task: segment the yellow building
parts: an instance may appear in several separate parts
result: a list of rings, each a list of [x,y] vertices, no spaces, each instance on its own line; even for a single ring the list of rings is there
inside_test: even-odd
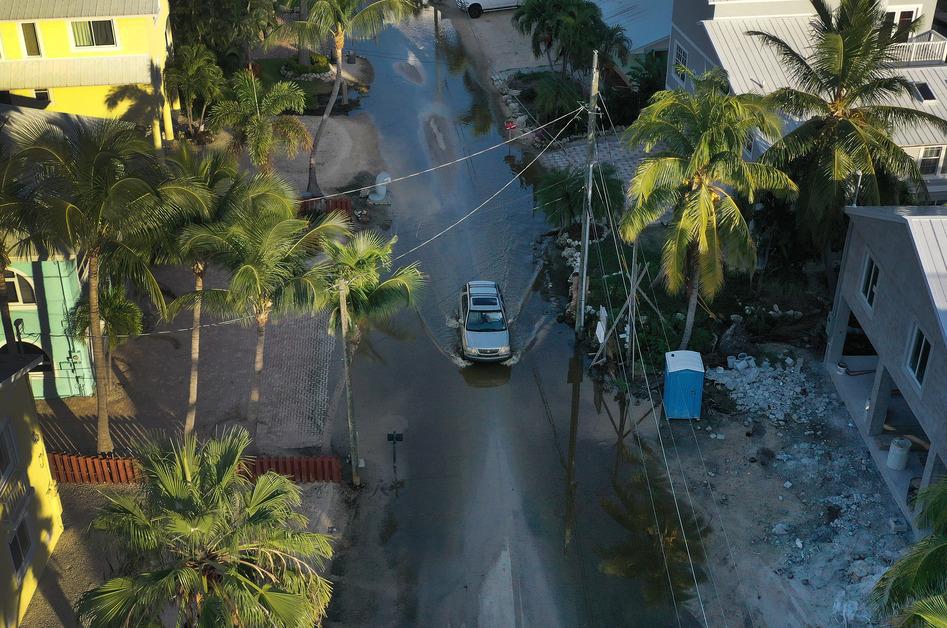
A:
[[[151,126],[156,148],[160,147],[162,125],[165,139],[173,139],[171,107],[163,87],[163,70],[171,43],[168,0],[0,0],[0,100],[10,104],[44,109],[48,111],[95,117],[118,117]]]
[[[0,614],[0,625],[11,627],[18,626],[37,587],[40,578],[52,552],[63,531],[62,508],[56,486],[51,476],[28,377],[29,372],[41,359],[37,356],[15,355],[0,353]]]

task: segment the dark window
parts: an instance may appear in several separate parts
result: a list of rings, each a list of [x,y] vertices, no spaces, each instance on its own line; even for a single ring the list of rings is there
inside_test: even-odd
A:
[[[35,23],[22,23],[21,28],[27,56],[34,57],[41,56],[40,46]]]
[[[15,571],[20,574],[23,567],[27,559],[31,545],[31,541],[26,523],[25,517],[19,523],[14,534],[9,543],[9,547]]]
[[[49,102],[50,98],[49,89],[34,89],[34,96],[35,100],[43,102]]]
[[[867,261],[863,278],[861,291],[869,306],[873,306],[877,288],[879,270],[873,259],[869,256]]]
[[[32,304],[36,302],[35,293],[32,286],[26,277],[9,269],[4,272],[4,279],[8,302],[14,304]]]
[[[919,98],[925,102],[937,100],[928,83],[924,82],[915,82],[913,85]]]
[[[76,47],[88,47],[115,46],[115,41],[114,28],[111,20],[97,20],[93,21],[82,21],[72,22],[73,39]]]
[[[921,158],[919,162],[919,168],[922,175],[932,175],[937,173],[942,151],[942,147],[928,147],[923,150]]]
[[[472,297],[472,304],[478,306],[496,306],[498,303],[496,298],[490,297]]]
[[[675,68],[678,66],[688,67],[688,55],[686,50],[679,45],[676,45],[675,52]],[[675,70],[677,76],[682,83],[685,82],[686,76],[683,72],[678,72]]]
[[[910,370],[919,384],[923,384],[925,374],[929,359],[931,349],[931,345],[921,330],[917,327],[915,330],[910,353],[908,357],[908,366]]]
[[[0,488],[4,485],[6,480],[12,472],[16,461],[13,445],[11,424],[8,422],[4,429],[0,433]]]

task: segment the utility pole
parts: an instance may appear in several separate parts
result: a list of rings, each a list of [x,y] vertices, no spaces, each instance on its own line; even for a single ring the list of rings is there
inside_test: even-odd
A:
[[[598,57],[598,51],[594,50],[593,57],[590,96],[588,109],[586,193],[582,219],[581,262],[580,260],[578,295],[575,332],[580,339],[584,332],[587,285],[588,281],[588,256],[590,221],[592,204],[593,174],[595,162],[595,143],[597,104],[599,88]]]

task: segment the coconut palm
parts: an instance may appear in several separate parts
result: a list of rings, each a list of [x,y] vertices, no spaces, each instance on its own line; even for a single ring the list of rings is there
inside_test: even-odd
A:
[[[169,91],[176,91],[184,108],[189,131],[192,136],[199,131],[203,131],[206,112],[210,104],[220,96],[226,83],[222,69],[218,66],[215,55],[202,43],[177,47],[172,57],[167,62],[164,73],[165,83]],[[202,105],[196,120],[194,114],[194,103],[199,100]]]
[[[110,394],[113,368],[112,367],[114,350],[126,342],[130,338],[140,335],[143,329],[143,315],[140,306],[128,298],[125,288],[120,285],[103,286],[99,299],[99,315],[102,325],[102,334],[106,342],[106,395]],[[70,311],[68,317],[68,332],[76,340],[85,342],[90,335],[91,320],[88,295],[84,295]]]
[[[366,326],[370,323],[387,319],[402,307],[410,305],[425,280],[416,263],[400,268],[383,280],[382,275],[390,271],[392,264],[392,250],[398,238],[385,241],[375,233],[366,231],[356,234],[347,242],[328,242],[324,252],[328,259],[317,268],[321,275],[322,284],[318,292],[322,304],[330,310],[330,332],[341,330],[343,341],[343,356],[353,485],[360,486],[358,440],[355,418],[351,371],[351,362]]]
[[[341,89],[343,93],[343,104],[347,103],[346,88],[342,75],[343,52],[347,38],[360,39],[371,39],[378,35],[386,24],[399,21],[410,13],[412,6],[409,0],[309,0],[308,13],[299,20],[286,23],[283,30],[295,36],[302,46],[318,47],[327,37],[333,38],[336,67],[336,78],[328,101],[311,144],[310,152],[307,191],[321,197],[315,170],[315,160],[319,142],[325,130],[326,123],[335,105]]]
[[[186,179],[170,179],[155,157],[150,144],[132,124],[116,120],[80,121],[67,125],[55,126],[43,121],[22,121],[12,131],[24,160],[28,160],[32,167],[27,176],[32,194],[56,240],[82,256],[88,273],[89,315],[92,320],[101,320],[99,297],[104,286],[130,283],[141,289],[162,313],[166,304],[149,264],[153,242],[185,205],[207,199],[201,187]],[[101,326],[92,323],[90,333],[96,383],[97,411],[97,447],[99,452],[110,452],[113,448],[108,426],[107,361]]]
[[[211,225],[223,223],[228,219],[240,196],[247,191],[239,179],[237,165],[231,154],[217,151],[198,153],[187,145],[182,145],[178,151],[170,156],[166,163],[173,176],[190,179],[204,186],[210,194],[209,202],[190,206],[186,216],[178,219],[165,230],[166,239],[162,243],[159,261],[188,265],[193,273],[196,293],[202,291],[209,260],[200,252],[190,249],[187,244],[187,229],[195,225]],[[185,417],[184,432],[186,436],[192,434],[196,422],[201,326],[201,306],[200,301],[193,303],[191,337],[191,358],[187,412]],[[287,203],[286,211],[291,213],[291,204]],[[281,189],[277,192],[285,195],[285,190]]]
[[[541,180],[536,195],[537,204],[549,218],[561,231],[581,222],[586,195],[585,188],[585,172],[581,169],[573,167],[566,169],[549,171]],[[592,198],[592,216],[596,219],[607,217],[609,210],[618,213],[624,205],[624,191],[621,180],[617,177],[615,168],[609,164],[597,164],[594,168],[595,185]]]
[[[947,539],[947,480],[940,480],[917,494],[916,502],[919,507],[916,522],[918,529],[930,529],[930,535],[920,540],[887,571],[876,584],[871,593],[871,602],[878,615],[885,617],[894,616],[893,624],[907,626],[947,626]]]
[[[300,490],[289,478],[270,472],[248,480],[242,463],[251,439],[244,429],[229,429],[219,438],[198,444],[193,436],[185,437],[183,443],[146,447],[137,457],[144,481],[137,492],[111,495],[91,525],[108,536],[122,562],[116,576],[79,596],[77,611],[85,626],[160,626],[159,617],[179,626],[315,626],[323,619],[331,594],[331,583],[320,574],[332,556],[331,537],[308,531],[308,519],[298,511],[301,504]]]
[[[622,236],[629,241],[636,239],[643,230],[666,213],[670,213],[671,220],[663,250],[662,269],[668,293],[676,293],[685,288],[688,305],[681,349],[687,348],[692,331],[698,295],[710,300],[724,283],[724,261],[736,268],[752,269],[755,258],[755,247],[738,202],[737,194],[752,202],[758,191],[767,190],[785,194],[795,193],[797,187],[784,173],[769,165],[744,161],[743,146],[755,130],[767,138],[779,137],[780,121],[758,95],[731,95],[726,77],[719,69],[697,76],[680,66],[693,79],[694,91],[668,90],[658,92],[625,134],[625,140],[632,146],[642,145],[650,154],[639,164],[627,192],[632,205],[621,221]]]
[[[920,191],[925,189],[917,164],[891,137],[897,129],[919,125],[931,125],[942,133],[947,133],[947,122],[929,113],[890,104],[895,97],[913,93],[908,79],[892,70],[897,42],[902,41],[915,29],[915,23],[894,27],[885,20],[885,5],[878,0],[842,0],[833,12],[823,0],[811,0],[816,13],[810,29],[811,53],[795,50],[790,44],[771,34],[755,31],[750,33],[775,50],[794,86],[774,91],[768,98],[770,103],[790,117],[803,121],[796,129],[776,141],[763,156],[763,162],[794,170],[803,190],[796,204],[799,220],[816,244],[823,245],[827,258],[832,241],[840,232],[844,206],[853,199],[855,186],[860,174],[861,184],[857,202],[877,205],[885,193],[879,184],[886,173],[910,180]]]
[[[216,128],[229,127],[233,134],[228,148],[236,154],[246,152],[251,162],[262,172],[273,172],[272,156],[278,151],[289,157],[295,156],[309,141],[309,132],[298,117],[283,114],[288,111],[302,114],[305,104],[305,93],[295,82],[280,81],[267,88],[262,83],[250,70],[240,70],[231,81],[231,98],[219,101],[212,106],[209,119]]]
[[[536,95],[534,103],[540,121],[544,123],[557,119],[574,110],[578,103],[582,100],[582,96],[575,81],[567,76],[549,73],[544,73],[536,84]]]
[[[268,189],[268,194],[257,197],[243,193],[238,198],[238,205],[227,222],[195,225],[186,228],[182,237],[182,250],[189,256],[199,257],[228,269],[230,276],[227,288],[213,289],[206,288],[183,295],[174,301],[171,311],[200,306],[215,315],[239,318],[256,328],[257,336],[254,366],[247,417],[252,423],[258,418],[267,324],[272,318],[285,315],[315,312],[319,305],[320,276],[318,267],[312,269],[311,260],[333,238],[347,234],[348,222],[337,214],[330,214],[315,226],[286,212],[286,201],[293,198],[290,188],[282,181],[270,175],[260,174],[246,184],[251,190]]]
[[[557,49],[557,36],[562,14],[571,6],[583,0],[524,0],[514,12],[512,18],[513,25],[521,34],[530,36],[532,51],[535,57],[546,56],[550,69],[555,69],[555,61],[560,58],[561,51]]]
[[[11,156],[4,147],[0,147],[0,315],[6,351],[11,352],[19,352],[19,346],[17,342],[8,301],[6,276],[7,268],[11,262],[10,255],[17,249],[23,248],[29,241],[31,234],[36,232],[30,228],[29,221],[30,214],[29,196],[20,180],[21,162],[15,156]]]

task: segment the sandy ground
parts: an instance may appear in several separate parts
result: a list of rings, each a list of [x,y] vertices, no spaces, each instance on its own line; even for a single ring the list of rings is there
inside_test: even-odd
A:
[[[40,581],[40,585],[29,606],[22,625],[30,628],[79,627],[72,608],[81,593],[103,582],[110,575],[109,552],[103,550],[108,544],[108,538],[89,529],[89,525],[99,508],[108,501],[103,490],[127,492],[135,490],[131,487],[110,487],[106,489],[88,485],[58,485],[64,511],[64,532]],[[302,484],[302,512],[309,520],[308,530],[330,534],[340,543],[351,519],[349,503],[351,496],[349,490],[334,484]]]
[[[804,371],[816,390],[806,391],[811,398],[819,394],[828,401],[824,418],[816,422],[785,421],[781,426],[758,414],[710,410],[697,425],[674,421],[673,446],[688,484],[684,487],[710,531],[706,539],[710,569],[700,589],[708,608],[721,601],[724,608],[738,609],[746,626],[784,626],[869,625],[870,619],[865,596],[879,576],[911,541],[909,532],[893,533],[887,520],[903,521],[844,407],[830,396],[835,390],[815,356],[792,348],[792,355],[805,357]]]
[[[525,69],[548,67],[548,62],[544,56],[538,58],[533,55],[529,38],[521,34],[513,25],[511,19],[512,11],[503,11],[489,12],[476,19],[470,19],[450,2],[445,2],[438,6],[445,18],[449,19],[466,45],[466,50],[479,57],[476,62],[491,74],[512,69]],[[476,44],[470,40],[476,40]]]

